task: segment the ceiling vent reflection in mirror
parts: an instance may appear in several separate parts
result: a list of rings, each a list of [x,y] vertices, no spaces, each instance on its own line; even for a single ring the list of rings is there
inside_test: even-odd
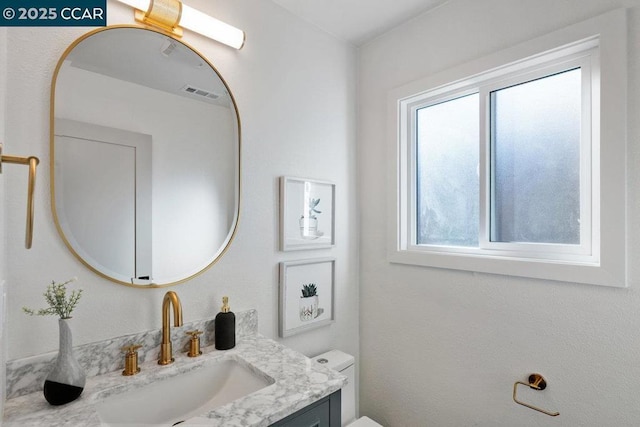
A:
[[[181,89],[185,92],[189,94],[206,98],[213,99],[217,99],[222,95],[202,89],[200,89],[191,85],[186,85]]]
[[[245,42],[245,32],[186,5],[179,0],[117,0],[128,5],[136,10],[135,19],[145,24],[162,29],[178,37],[182,36],[182,27],[190,30],[237,49],[241,49]]]

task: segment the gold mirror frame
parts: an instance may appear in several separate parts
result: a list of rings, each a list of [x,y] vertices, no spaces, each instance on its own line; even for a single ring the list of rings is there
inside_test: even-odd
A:
[[[241,121],[236,101],[227,83],[214,65],[202,54],[192,46],[177,38],[173,34],[144,26],[134,25],[111,25],[93,30],[81,36],[68,46],[58,61],[52,77],[50,97],[50,160],[49,164],[50,172],[50,191],[52,215],[58,232],[63,241],[72,254],[85,266],[99,276],[116,283],[130,287],[148,289],[169,287],[186,282],[202,274],[214,265],[228,250],[237,232],[240,217],[241,203],[241,152],[242,144]],[[234,109],[237,126],[237,162],[236,167],[237,173],[234,179],[237,190],[234,216],[228,238],[223,241],[218,251],[211,262],[199,271],[182,279],[167,283],[158,284],[153,282],[148,284],[135,284],[116,279],[98,270],[81,257],[73,247],[65,235],[58,218],[55,193],[55,98],[56,84],[59,72],[65,60],[76,46],[88,38],[100,32],[114,30],[122,28],[135,29],[152,32],[177,41],[189,49],[197,55],[215,72],[227,91]]]

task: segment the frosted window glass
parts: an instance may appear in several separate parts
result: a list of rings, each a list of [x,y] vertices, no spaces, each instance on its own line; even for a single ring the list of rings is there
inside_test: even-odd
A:
[[[417,110],[417,189],[417,244],[464,246],[478,246],[479,225],[479,178],[478,174],[479,148],[479,94],[473,94]]]
[[[581,71],[576,69],[515,86],[491,92],[491,135],[492,179],[491,242],[520,242],[580,244],[580,161]]]

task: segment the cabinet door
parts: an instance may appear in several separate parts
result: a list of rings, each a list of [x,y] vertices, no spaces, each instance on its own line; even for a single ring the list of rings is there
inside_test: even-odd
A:
[[[341,395],[339,391],[330,395],[289,416],[284,419],[273,424],[269,427],[340,427],[341,423],[340,415],[341,413]]]
[[[324,401],[323,403],[308,410],[303,409],[304,412],[296,416],[296,417],[281,425],[283,427],[330,427],[329,413],[330,414],[329,401]]]

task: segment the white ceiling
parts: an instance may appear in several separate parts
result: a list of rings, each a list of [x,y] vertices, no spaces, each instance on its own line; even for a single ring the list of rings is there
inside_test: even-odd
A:
[[[272,0],[276,3],[296,15],[333,35],[354,45],[359,46],[400,24],[426,11],[446,2],[448,0]]]

